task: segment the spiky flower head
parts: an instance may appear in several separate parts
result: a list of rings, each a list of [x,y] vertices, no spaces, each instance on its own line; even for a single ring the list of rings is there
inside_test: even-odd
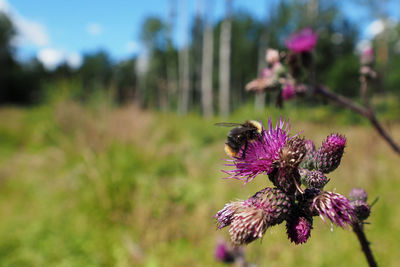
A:
[[[320,194],[314,198],[312,205],[312,209],[318,212],[323,221],[325,221],[325,217],[332,221],[336,225],[344,228],[352,223],[354,216],[353,207],[348,199],[344,196],[340,194],[332,192],[325,191]]]
[[[328,173],[334,170],[339,166],[344,150],[346,143],[346,139],[344,136],[337,134],[330,134],[327,138],[322,144],[322,145],[318,150],[315,156],[315,162],[316,168],[324,173]]]
[[[288,237],[290,241],[295,243],[296,244],[301,244],[306,242],[310,236],[311,235],[312,225],[313,220],[312,217],[295,216],[291,216],[287,221],[286,225],[287,233]]]
[[[246,151],[243,157],[231,159],[232,163],[225,165],[228,166],[234,166],[235,170],[223,171],[231,176],[227,177],[244,181],[246,184],[260,174],[268,174],[272,172],[274,168],[274,163],[280,158],[280,149],[291,139],[289,136],[290,125],[285,121],[280,119],[274,128],[272,122],[268,119],[268,129],[264,129],[262,125],[262,130],[261,137],[247,144]]]
[[[366,202],[368,197],[367,193],[364,189],[360,188],[354,188],[350,191],[349,196],[350,201],[353,201],[360,200],[364,202]]]
[[[329,181],[329,180],[325,175],[325,174],[320,171],[314,170],[315,171],[311,171],[307,172],[307,174],[304,180],[305,183],[307,187],[313,188],[317,188],[322,189]]]
[[[313,141],[309,139],[304,141],[304,146],[306,150],[306,153],[300,165],[301,167],[310,170],[314,170],[315,160],[316,149],[314,144]]]
[[[282,191],[276,188],[265,188],[254,195],[247,200],[229,203],[213,217],[216,217],[219,229],[224,227],[230,225],[229,233],[230,233],[232,242],[236,245],[240,245],[249,243],[258,238],[262,237],[268,227],[281,223],[286,218],[291,206],[290,198]]]
[[[354,209],[354,213],[356,217],[359,221],[363,221],[365,220],[369,217],[370,213],[370,206],[365,202],[361,200],[356,200],[351,202],[351,205],[352,203]]]
[[[294,137],[287,142],[284,146],[280,148],[279,153],[279,158],[274,164],[275,168],[268,176],[275,186],[279,188],[288,194],[293,194],[296,190],[296,182],[299,186],[300,182],[300,176],[297,168],[303,158],[305,154],[304,139],[298,137]]]

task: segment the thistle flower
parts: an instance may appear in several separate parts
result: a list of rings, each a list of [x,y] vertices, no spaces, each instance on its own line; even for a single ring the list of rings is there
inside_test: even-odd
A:
[[[339,166],[342,156],[344,152],[344,148],[346,144],[346,138],[338,134],[331,134],[322,144],[322,145],[317,152],[315,156],[315,164],[316,169],[321,171],[324,173],[328,173],[334,170]]]
[[[274,168],[274,164],[279,158],[280,149],[290,140],[289,133],[290,127],[288,123],[281,119],[276,125],[274,129],[272,122],[268,119],[268,129],[263,128],[261,138],[255,140],[247,144],[246,152],[244,157],[232,159],[232,163],[225,165],[228,166],[234,166],[235,170],[222,171],[230,175],[228,178],[232,178],[244,181],[246,184],[260,174],[268,174],[272,172]]]
[[[352,223],[354,215],[353,207],[348,199],[344,196],[336,193],[325,191],[320,194],[314,198],[312,205],[312,209],[318,212],[323,221],[325,221],[324,217],[326,217],[338,226],[345,228],[347,225]]]
[[[296,92],[294,86],[290,84],[287,84],[283,87],[282,92],[282,96],[283,100],[288,100],[294,98],[296,96]]]
[[[219,242],[216,247],[215,252],[215,258],[219,261],[226,263],[233,263],[234,261],[234,255],[231,250],[225,242]]]
[[[297,168],[303,158],[305,154],[304,139],[294,137],[285,144],[279,151],[279,159],[274,163],[275,169],[268,176],[275,186],[281,189],[285,192],[289,194],[294,194],[297,187],[300,183],[300,176]]]
[[[217,217],[218,229],[230,225],[229,233],[230,233],[232,242],[237,245],[247,244],[258,238],[262,237],[268,227],[281,223],[286,217],[291,206],[290,198],[282,191],[276,188],[265,188],[257,193],[246,201],[235,202],[225,205],[226,206],[213,217]]]
[[[318,37],[319,36],[310,29],[312,28],[305,28],[299,32],[291,35],[285,42],[285,43],[289,50],[296,53],[307,52],[311,51],[315,46],[317,42]]]
[[[296,243],[294,244],[299,244],[304,243],[307,241],[311,234],[311,230],[313,229],[312,224],[313,220],[312,217],[293,216],[288,219],[286,224],[287,234],[290,241]]]
[[[315,170],[313,171],[308,172],[304,180],[305,183],[308,187],[313,188],[317,188],[322,189],[329,181],[329,180],[322,172]]]

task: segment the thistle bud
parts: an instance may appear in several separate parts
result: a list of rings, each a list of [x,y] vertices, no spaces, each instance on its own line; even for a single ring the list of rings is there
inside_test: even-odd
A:
[[[315,161],[316,169],[321,171],[324,173],[328,173],[334,170],[339,166],[344,150],[346,143],[346,138],[338,134],[331,134],[322,144],[322,145],[317,152],[315,157]]]
[[[350,203],[354,206],[354,213],[357,218],[359,221],[363,221],[367,219],[369,217],[370,213],[370,206],[365,202],[360,200],[356,200]]]
[[[349,196],[350,201],[353,201],[360,200],[364,202],[368,201],[367,200],[367,193],[364,189],[360,188],[355,188],[350,191]]]
[[[307,173],[307,175],[304,180],[307,187],[313,188],[317,188],[322,189],[329,181],[329,180],[322,172],[315,170]]]
[[[312,225],[313,220],[312,217],[292,216],[287,220],[286,226],[287,232],[287,233],[289,240],[294,243],[297,244],[305,243],[311,235]]]

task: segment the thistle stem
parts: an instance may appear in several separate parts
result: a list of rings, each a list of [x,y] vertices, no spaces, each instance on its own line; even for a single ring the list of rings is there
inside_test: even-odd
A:
[[[372,251],[370,247],[370,244],[365,235],[362,223],[358,222],[354,222],[352,226],[353,230],[357,237],[359,241],[363,252],[365,256],[370,267],[377,267],[377,264],[372,253]]]
[[[377,131],[382,138],[386,141],[397,154],[400,154],[400,147],[383,127],[376,117],[374,111],[370,106],[366,107],[361,106],[349,99],[341,95],[336,94],[326,88],[322,86],[314,86],[314,92],[321,95],[326,98],[348,108],[353,111],[361,115],[369,120],[372,125]]]

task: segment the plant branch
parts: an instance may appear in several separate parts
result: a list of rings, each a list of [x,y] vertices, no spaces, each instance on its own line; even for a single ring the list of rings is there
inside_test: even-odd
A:
[[[353,111],[367,118],[374,127],[385,141],[389,144],[396,153],[400,155],[400,147],[392,138],[379,122],[375,115],[373,110],[370,106],[366,107],[361,106],[349,99],[343,96],[336,94],[325,87],[321,86],[314,86],[314,93],[318,94],[328,99],[348,108]],[[362,89],[366,90],[366,87]],[[366,84],[363,86],[367,86]]]
[[[353,230],[357,237],[360,243],[363,253],[364,253],[368,263],[370,267],[377,267],[377,264],[370,248],[370,244],[366,237],[364,232],[363,225],[361,222],[354,222],[352,226]]]

